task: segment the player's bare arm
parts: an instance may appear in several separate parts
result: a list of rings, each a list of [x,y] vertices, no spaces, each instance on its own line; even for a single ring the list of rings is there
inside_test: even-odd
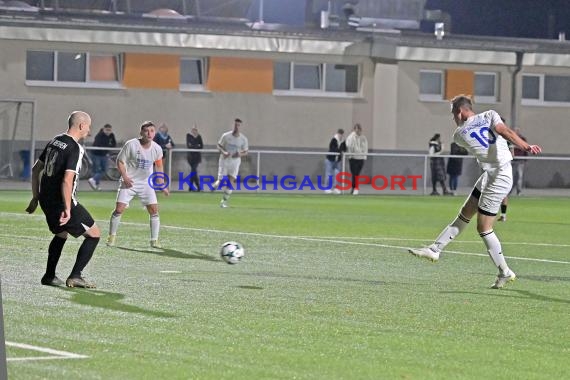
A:
[[[155,172],[163,173],[164,171],[164,167],[162,159],[160,159],[154,162],[155,169]],[[156,185],[160,186],[164,184],[164,179],[160,177],[156,177]],[[169,196],[169,191],[168,186],[167,186],[162,189],[163,194],[165,194],[165,196]]]
[[[132,179],[127,175],[125,163],[123,161],[117,160],[117,168],[119,172],[124,184],[126,188],[131,188],[134,184]]]
[[[32,176],[31,180],[32,184],[32,198],[30,201],[28,206],[25,211],[28,213],[34,213],[37,208],[38,204],[39,194],[39,187],[41,175],[44,167],[44,162],[37,160],[32,169]]]
[[[538,154],[542,152],[542,148],[537,145],[533,145],[529,144],[520,138],[516,132],[509,128],[505,124],[501,123],[495,126],[496,132],[509,141],[521,149],[534,155]]]
[[[71,170],[67,170],[64,175],[61,187],[62,195],[64,202],[64,209],[61,214],[60,219],[60,225],[65,225],[69,220],[71,216],[71,201],[74,181],[76,173]]]
[[[218,149],[222,155],[223,155],[225,159],[226,158],[230,156],[229,152],[226,151],[222,145],[218,144],[217,145]]]

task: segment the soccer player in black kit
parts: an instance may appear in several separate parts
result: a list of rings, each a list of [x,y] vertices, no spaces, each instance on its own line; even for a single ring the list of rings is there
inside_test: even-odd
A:
[[[90,134],[91,119],[89,115],[82,111],[74,111],[69,115],[67,132],[56,136],[48,143],[32,168],[32,192],[33,196],[25,212],[33,213],[39,204],[46,217],[46,221],[50,230],[54,235],[48,249],[47,269],[41,280],[41,284],[51,286],[59,286],[64,284],[56,275],[56,268],[64,245],[69,234],[76,238],[83,235],[85,239],[79,248],[75,264],[66,282],[66,286],[73,287],[94,288],[96,284],[86,281],[82,276],[82,271],[89,262],[100,239],[100,231],[94,220],[87,210],[76,200],[75,193],[84,150],[78,141]]]

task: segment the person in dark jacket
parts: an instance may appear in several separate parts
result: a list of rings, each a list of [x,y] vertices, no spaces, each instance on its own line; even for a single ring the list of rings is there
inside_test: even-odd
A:
[[[462,172],[462,168],[463,158],[455,157],[449,157],[447,165],[447,173],[449,176],[449,190],[454,194],[457,189],[458,185],[458,179]],[[468,153],[466,149],[460,146],[453,141],[450,146],[450,155],[467,155]]]
[[[445,162],[444,158],[438,156],[443,152],[443,145],[440,134],[436,133],[429,141],[429,146],[430,164],[432,185],[433,189],[431,195],[440,195],[437,191],[436,186],[439,182],[443,190],[444,195],[452,195],[447,189],[445,182],[446,177]]]
[[[154,138],[154,142],[155,142],[162,148],[163,152],[163,158],[162,158],[165,171],[168,173],[170,166],[170,162],[168,162],[169,157],[168,152],[171,149],[175,147],[172,137],[168,134],[168,127],[166,123],[162,123],[157,132]]]
[[[326,156],[325,163],[325,186],[327,189],[325,193],[341,194],[340,190],[336,186],[337,182],[336,179],[336,175],[340,172],[340,168],[342,157],[341,155],[332,154]],[[341,153],[346,151],[346,145],[344,141],[344,129],[338,129],[336,134],[332,138],[329,143],[328,153]]]
[[[201,152],[189,152],[187,155],[187,159],[189,164],[191,168],[191,173],[195,173],[191,178],[191,182],[194,186],[189,186],[189,191],[200,191],[200,184],[198,174],[198,166],[201,162]],[[198,132],[197,126],[195,125],[191,128],[191,132],[186,135],[186,142],[187,148],[192,149],[203,149],[203,141],[201,136]]]
[[[91,158],[93,162],[93,171],[94,175],[88,179],[88,183],[93,190],[100,190],[100,182],[102,178],[107,170],[107,166],[108,156],[110,152],[109,150],[93,150],[91,153]],[[112,126],[109,124],[105,124],[99,131],[95,137],[93,145],[97,147],[113,148],[117,146],[116,138],[112,130]]]

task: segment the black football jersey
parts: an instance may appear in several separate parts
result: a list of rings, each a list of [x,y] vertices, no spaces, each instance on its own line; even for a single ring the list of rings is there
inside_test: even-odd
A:
[[[40,184],[40,200],[43,205],[50,205],[56,207],[62,207],[64,203],[61,188],[65,172],[69,170],[74,172],[75,174],[72,192],[72,201],[76,206],[77,202],[75,196],[76,192],[78,176],[81,166],[84,150],[82,146],[67,134],[62,134],[53,138],[45,147],[39,158],[44,164],[44,168]]]

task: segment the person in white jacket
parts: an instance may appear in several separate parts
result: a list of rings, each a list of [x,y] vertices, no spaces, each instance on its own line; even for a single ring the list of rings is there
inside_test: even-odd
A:
[[[354,126],[352,131],[347,138],[346,143],[347,153],[349,160],[349,165],[352,176],[352,195],[359,195],[358,183],[357,185],[356,177],[361,173],[364,163],[367,158],[368,146],[367,138],[362,133],[362,126],[357,122]]]

